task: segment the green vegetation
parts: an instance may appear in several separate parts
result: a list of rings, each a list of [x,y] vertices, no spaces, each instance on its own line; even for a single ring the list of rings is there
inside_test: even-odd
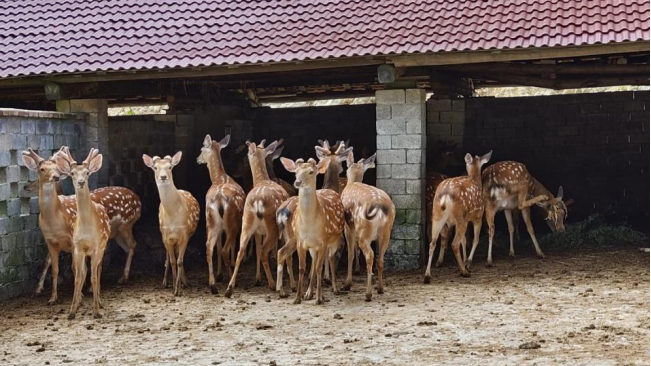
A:
[[[543,236],[540,240],[542,247],[584,247],[623,246],[642,243],[647,239],[645,234],[634,230],[624,224],[609,224],[603,214],[593,214],[584,220],[567,226],[565,233],[550,233]]]

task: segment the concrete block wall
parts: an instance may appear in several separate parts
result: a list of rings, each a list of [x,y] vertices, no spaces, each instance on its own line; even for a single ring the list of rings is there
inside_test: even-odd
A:
[[[425,186],[424,182],[426,157],[426,113],[425,90],[415,89],[376,91],[377,172],[377,187],[382,189],[390,195],[396,207],[396,216],[390,245],[386,257],[387,266],[393,268],[418,268],[426,237],[424,229],[425,208],[424,197]]]
[[[24,166],[21,156],[21,151],[31,148],[44,158],[48,158],[62,145],[70,146],[73,156],[79,156],[80,150],[85,151],[86,116],[77,114],[15,110],[0,110],[0,301],[34,289],[48,251],[38,228],[38,194],[29,192],[24,189],[25,183],[39,179],[37,173],[29,170]],[[70,262],[63,259],[61,272],[62,276],[71,271],[65,269],[65,264]],[[67,192],[71,193],[71,187],[66,187]]]

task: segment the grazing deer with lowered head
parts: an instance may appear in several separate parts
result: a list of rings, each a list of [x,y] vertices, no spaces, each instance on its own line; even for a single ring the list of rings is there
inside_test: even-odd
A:
[[[277,145],[275,141],[265,148],[264,140],[258,145],[247,141],[249,164],[252,172],[254,187],[247,196],[244,207],[242,229],[240,236],[240,246],[237,256],[235,267],[225,294],[226,298],[232,296],[239,268],[244,258],[249,240],[253,234],[264,235],[263,245],[256,253],[261,257],[269,288],[274,290],[275,284],[269,265],[269,253],[277,244],[279,237],[279,231],[275,215],[278,208],[288,197],[287,192],[278,184],[270,180],[264,159],[275,152]]]
[[[278,252],[277,284],[276,289],[279,293],[281,298],[286,297],[283,287],[283,266],[286,260],[290,279],[290,287],[295,290],[295,282],[293,276],[292,256],[296,249],[296,235],[293,224],[294,214],[298,205],[298,197],[289,197],[280,207],[277,212],[276,216],[285,244]],[[348,152],[352,151],[352,147],[346,148],[343,142],[339,144],[339,148],[333,152],[329,147],[328,143],[324,149],[323,144],[320,139],[321,146],[314,146],[320,161],[328,160],[323,185],[323,189],[331,189],[340,195],[339,186],[339,175],[342,161],[346,159]],[[329,279],[330,267],[326,265],[325,270],[325,278]],[[310,276],[313,277],[314,265],[311,265]]]
[[[180,296],[182,285],[186,284],[186,278],[183,263],[189,239],[195,232],[199,221],[200,207],[197,201],[189,192],[177,189],[174,184],[172,170],[181,160],[182,152],[178,151],[173,157],[167,156],[161,158],[157,156],[152,157],[143,153],[143,160],[145,165],[153,170],[161,202],[159,208],[159,223],[163,241],[167,254],[163,284],[167,288],[168,269],[171,265],[174,292],[174,296]]]
[[[48,304],[56,303],[58,299],[58,291],[59,253],[63,251],[72,253],[72,241],[73,224],[76,219],[77,210],[76,197],[60,195],[61,182],[66,177],[57,168],[53,157],[47,160],[42,158],[31,149],[23,152],[22,156],[25,166],[38,173],[37,190],[39,197],[39,226],[48,247],[48,255],[36,289],[37,294],[41,293],[48,270],[52,266],[52,294]],[[127,258],[123,274],[118,283],[124,283],[129,279],[130,268],[136,244],[132,231],[134,225],[140,217],[141,211],[141,203],[139,197],[129,189],[122,187],[105,187],[91,191],[91,200],[104,206],[107,211],[111,228],[110,239],[114,239],[127,254]],[[63,147],[57,154],[64,153]],[[34,192],[31,185],[30,192]]]
[[[206,195],[206,228],[207,232],[206,253],[209,272],[209,285],[213,294],[218,294],[213,271],[213,251],[217,244],[218,278],[222,276],[221,264],[223,260],[230,279],[232,272],[229,262],[230,253],[235,250],[236,239],[242,223],[242,214],[246,195],[241,187],[225,172],[221,157],[221,150],[228,146],[230,139],[230,135],[225,136],[222,140],[218,142],[211,139],[210,135],[206,135],[201,152],[197,159],[197,164],[207,164],[212,184]],[[225,233],[225,245],[222,249],[222,233]]]
[[[87,271],[86,266],[86,256],[91,258],[91,281],[93,293],[93,312],[94,318],[101,318],[100,280],[102,260],[110,233],[110,223],[105,207],[92,201],[88,185],[90,175],[98,171],[102,164],[102,156],[97,149],[92,149],[84,162],[80,166],[71,156],[68,149],[64,148],[63,153],[54,156],[58,170],[63,174],[71,177],[75,191],[77,208],[77,215],[75,220],[72,238],[73,256],[73,263],[75,282],[73,299],[68,319],[74,319],[81,302],[82,290],[85,280]]]
[[[492,266],[492,248],[494,233],[494,217],[498,211],[504,211],[508,224],[510,244],[509,256],[514,257],[514,234],[515,228],[513,216],[514,211],[519,211],[522,215],[539,258],[544,258],[544,254],[540,248],[531,221],[530,209],[534,205],[541,207],[547,215],[546,219],[554,232],[561,232],[565,230],[564,221],[567,215],[567,208],[563,200],[563,188],[559,187],[556,197],[531,175],[524,164],[512,161],[501,161],[490,166],[482,173],[483,187],[483,197],[485,208],[486,219],[489,231],[489,244],[487,264]],[[474,247],[468,260],[472,261],[474,252]]]
[[[366,301],[370,301],[372,297],[372,282],[374,254],[371,246],[372,241],[377,241],[379,254],[377,263],[378,273],[378,284],[377,288],[378,294],[383,294],[383,274],[384,256],[390,241],[391,232],[395,217],[395,207],[388,194],[381,189],[362,183],[363,176],[366,170],[375,167],[375,154],[366,159],[361,159],[355,164],[353,152],[349,152],[347,159],[347,184],[341,195],[346,221],[345,235],[348,246],[348,269],[346,282],[343,288],[350,289],[352,285],[353,259],[355,248],[359,247],[364,254],[366,260],[367,274]]]
[[[452,249],[462,276],[466,277],[470,275],[461,257],[460,246],[465,246],[465,236],[468,223],[472,222],[474,229],[473,248],[475,248],[479,240],[484,210],[482,195],[481,167],[489,161],[492,151],[481,157],[466,154],[464,158],[468,175],[444,180],[438,187],[435,194],[432,213],[432,231],[427,268],[425,274],[424,282],[429,283],[431,278],[430,271],[432,260],[438,237],[442,230],[450,230],[453,225],[455,228],[455,234],[452,244]]]
[[[292,223],[297,242],[297,248],[299,259],[299,274],[295,304],[301,303],[303,295],[302,291],[306,264],[306,255],[309,250],[313,260],[313,269],[309,288],[305,296],[306,300],[312,299],[314,291],[314,274],[316,274],[316,282],[317,304],[322,304],[324,300],[322,288],[323,267],[327,256],[328,257],[333,275],[332,280],[333,292],[338,293],[334,272],[334,256],[341,242],[341,237],[344,227],[344,219],[343,206],[337,193],[328,189],[316,190],[316,175],[325,173],[328,165],[328,160],[323,160],[318,163],[312,158],[305,162],[301,158],[295,161],[285,158],[281,158],[281,162],[286,169],[296,175],[295,186],[299,190],[298,203]]]

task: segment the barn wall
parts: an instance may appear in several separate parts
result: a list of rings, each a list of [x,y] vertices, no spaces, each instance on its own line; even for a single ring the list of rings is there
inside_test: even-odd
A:
[[[513,160],[525,163],[532,174],[554,193],[563,185],[566,199],[573,198],[575,202],[568,220],[580,220],[592,213],[609,213],[641,230],[649,230],[649,91],[641,91],[510,98],[469,98],[464,101],[428,100],[428,133],[432,139],[456,139],[462,144],[463,150],[476,154],[494,150],[492,161]],[[443,120],[444,113],[448,117],[460,117]]]
[[[87,115],[15,110],[0,110],[0,301],[34,289],[44,261],[47,255],[47,249],[38,226],[38,194],[24,190],[25,184],[29,181],[37,180],[37,174],[24,166],[21,156],[21,151],[31,148],[44,158],[50,157],[62,145],[69,146],[74,157],[78,159],[86,152]],[[62,269],[61,278],[71,272]],[[64,187],[68,193],[72,193],[72,186]]]

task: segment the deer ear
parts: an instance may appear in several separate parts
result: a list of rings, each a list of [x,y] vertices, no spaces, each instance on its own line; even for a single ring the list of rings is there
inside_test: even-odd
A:
[[[23,162],[26,167],[31,170],[36,170],[38,169],[38,165],[35,160],[26,154],[26,152],[23,152],[22,156]]]
[[[211,146],[212,142],[211,136],[208,133],[205,137],[203,142],[203,146],[207,148]]]
[[[247,144],[249,152],[250,155],[254,155],[256,151],[257,147],[258,146],[254,143],[250,143],[252,142],[247,141]]]
[[[284,149],[284,146],[279,146],[274,152],[271,157],[272,157],[272,160],[274,160],[278,159],[281,155]]]
[[[563,196],[564,193],[563,188],[562,186],[559,186],[558,192],[556,198],[562,200]]]
[[[231,137],[231,136],[232,135],[228,134],[219,142],[220,148],[220,149],[224,149],[225,148],[229,145]]]
[[[101,165],[102,167],[103,158],[102,154],[98,154],[90,161],[88,169],[89,169],[90,173],[94,173],[101,169]]]
[[[57,168],[61,173],[69,176],[72,168],[70,164],[67,159],[57,155],[56,157],[55,155],[55,161]]]
[[[276,150],[277,146],[278,146],[277,141],[275,141],[270,144],[268,145],[270,146],[265,147],[265,157],[271,154]]]
[[[472,155],[469,153],[468,153],[464,156],[464,160],[466,164],[466,165],[470,165],[472,163],[473,159]]]
[[[143,154],[142,158],[145,165],[150,168],[153,168],[154,164],[152,157],[146,154]]]
[[[328,164],[329,160],[327,159],[323,159],[325,160],[320,160],[316,166],[317,172],[317,174],[325,174],[328,168]]]
[[[322,160],[328,157],[330,153],[330,151],[326,149],[321,146],[315,146],[315,149],[317,157],[320,160]]]
[[[355,163],[354,159],[354,155],[352,151],[352,150],[348,153],[347,158],[347,167],[349,168]]]
[[[349,153],[352,153],[353,149],[353,147],[349,147],[347,148],[339,154],[337,156],[337,161],[340,162],[347,160]]]
[[[366,170],[370,168],[375,168],[376,153],[364,160],[364,170]]]
[[[487,163],[490,159],[493,151],[492,150],[480,158],[480,164],[483,165]]]
[[[282,164],[287,171],[293,173],[295,173],[296,169],[296,165],[294,161],[290,159],[283,157],[280,158]]]
[[[171,162],[172,166],[175,166],[179,164],[181,160],[182,156],[182,151],[178,151],[172,158]]]

